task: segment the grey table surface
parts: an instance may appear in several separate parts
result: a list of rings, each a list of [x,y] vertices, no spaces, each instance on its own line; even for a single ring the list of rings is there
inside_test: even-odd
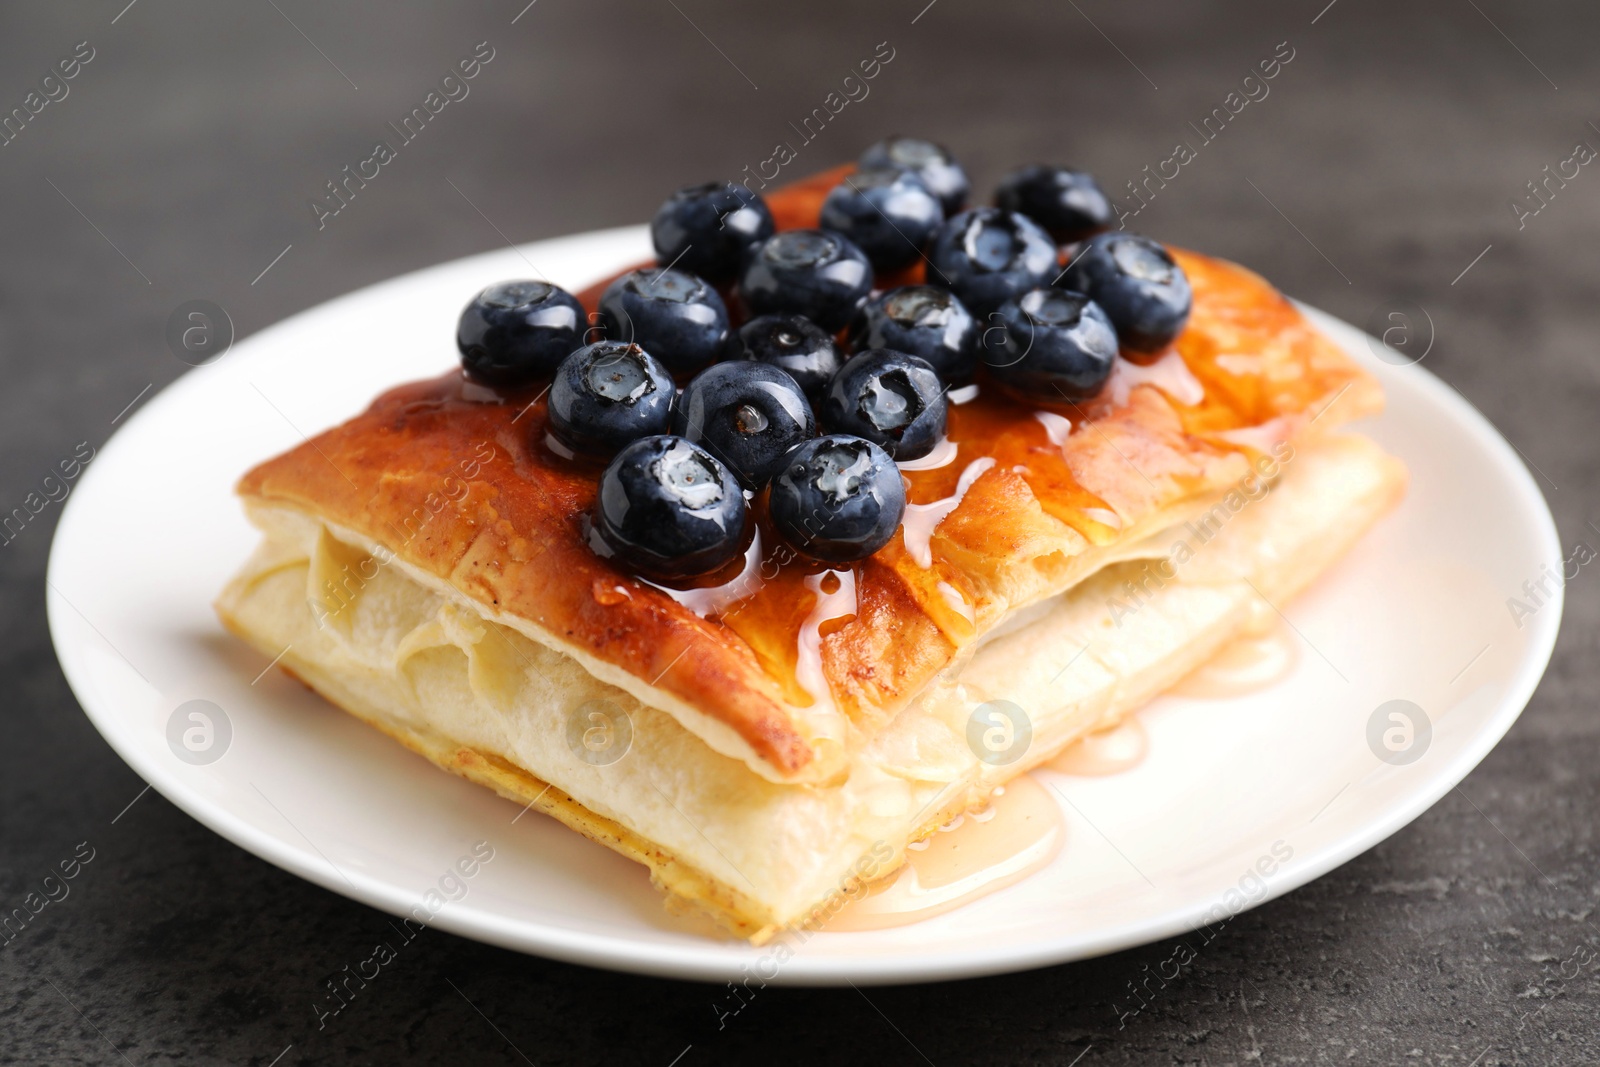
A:
[[[1392,300],[1422,304],[1437,330],[1426,365],[1471,399],[1529,459],[1569,545],[1597,541],[1596,361],[1600,172],[1584,166],[1533,215],[1527,185],[1600,137],[1599,8],[1574,1],[1187,3],[983,3],[955,0],[757,5],[701,0],[609,4],[514,0],[426,4],[100,0],[6,5],[0,16],[0,110],[10,112],[74,49],[93,56],[0,152],[0,508],[17,506],[80,441],[102,446],[120,415],[185,372],[162,339],[167,316],[183,300],[208,297],[227,308],[242,335],[361,285],[477,250],[646,219],[669,187],[753,166],[884,40],[896,58],[806,147],[791,174],[845,161],[886,132],[923,132],[957,149],[982,190],[1013,163],[1052,159],[1094,169],[1112,190],[1156,164],[1284,41],[1293,60],[1142,212],[1136,228],[1252,265],[1292,294],[1358,323]],[[323,1030],[312,1012],[320,981],[384,933],[387,917],[290,876],[212,834],[151,791],[110,751],[80,711],[53,657],[43,611],[45,562],[59,505],[51,505],[1,552],[0,904],[10,909],[82,841],[95,850],[70,891],[0,952],[0,1060],[10,1063],[696,1063],[718,1062],[1567,1064],[1600,1062],[1597,661],[1598,592],[1589,569],[1572,582],[1554,663],[1523,717],[1481,767],[1414,824],[1324,878],[1236,919],[1136,1015],[1125,1019],[1126,989],[1174,953],[1176,941],[1031,973],[919,987],[765,991],[719,1028],[714,987],[624,976],[539,960],[433,932]],[[320,232],[307,202],[482,40],[496,55],[460,100]]]

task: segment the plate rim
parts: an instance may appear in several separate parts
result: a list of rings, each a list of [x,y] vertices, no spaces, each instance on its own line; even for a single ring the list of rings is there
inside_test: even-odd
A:
[[[79,612],[58,590],[59,548],[96,470],[91,465],[65,503],[52,538],[46,569],[46,616],[54,650],[73,695],[101,738],[151,787],[202,825],[261,859],[332,892],[391,914],[406,915],[414,903],[398,886],[358,871],[340,871],[213,803],[164,764],[122,743],[97,712],[83,652],[64,619]],[[766,985],[916,984],[1017,972],[1089,958],[1166,939],[1198,928],[1198,913],[1187,903],[1117,926],[1041,940],[1025,950],[938,950],[923,956],[844,960],[796,953]],[[1310,852],[1268,882],[1265,893],[1230,915],[1256,908],[1314,880],[1362,854],[1404,828],[1453,790],[1500,742],[1528,704],[1550,664],[1564,611],[1564,588],[1533,618],[1527,648],[1493,714],[1452,759],[1410,789],[1401,803],[1349,833]],[[678,980],[720,982],[748,976],[753,950],[743,942],[708,942],[704,949],[641,943],[626,935],[509,921],[464,901],[435,915],[429,926],[506,949],[587,966]],[[1523,459],[1486,416],[1446,382],[1414,362],[1409,369],[1420,376],[1418,387],[1484,444],[1508,478],[1550,559],[1561,559],[1559,533],[1548,504]],[[379,288],[432,272],[503,257],[506,250],[493,250],[434,264],[359,287],[295,313],[237,342],[254,349],[305,317],[320,314]],[[1369,368],[1377,359],[1375,348],[1365,352],[1352,343],[1381,344],[1354,325],[1296,300],[1303,315],[1353,358]],[[201,385],[202,376],[185,373],[163,388],[100,446],[106,452],[133,426],[158,417],[162,407]],[[554,245],[634,238],[646,229],[636,225],[566,235],[512,247],[522,257],[554,251]]]

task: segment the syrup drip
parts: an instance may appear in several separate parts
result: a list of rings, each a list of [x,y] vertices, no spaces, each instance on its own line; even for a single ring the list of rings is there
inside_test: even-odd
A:
[[[1085,507],[1082,512],[1090,518],[1107,526],[1114,530],[1120,530],[1122,525],[1121,517],[1108,508],[1092,507]]]
[[[1121,519],[1104,500],[1084,490],[1072,474],[1072,451],[1070,440],[1075,428],[1071,420],[1055,411],[1035,410],[1032,417],[1044,430],[1047,439],[1057,450],[1068,477],[1064,482],[1056,473],[1046,470],[1037,471],[1028,465],[1012,469],[1024,474],[1044,510],[1065,522],[1096,544],[1103,545],[1115,540],[1122,526]]]
[[[906,548],[914,561],[925,570],[932,567],[931,538],[937,527],[959,504],[978,477],[995,465],[996,461],[989,456],[970,462],[961,475],[953,495],[925,504],[907,504],[902,522],[902,526]]]
[[[591,593],[596,602],[604,606],[614,606],[631,599],[631,595],[626,586],[618,582],[597,577],[591,584]]]
[[[1220,353],[1213,357],[1214,364],[1220,369],[1229,374],[1239,377],[1250,376],[1258,373],[1262,363],[1261,357],[1257,355],[1251,355],[1231,353]]]
[[[1276,445],[1292,436],[1294,420],[1288,417],[1279,417],[1256,426],[1238,428],[1217,433],[1216,436],[1225,442],[1263,453],[1270,453]]]
[[[906,925],[934,917],[1013,884],[1048,865],[1060,851],[1067,829],[1058,804],[1046,789],[1030,777],[1022,775],[997,792],[986,809],[955,818],[926,839],[908,846],[906,866],[841,909],[826,925],[826,931],[859,931]]]
[[[502,405],[508,403],[505,395],[499,390],[493,387],[482,384],[461,373],[460,395],[462,400],[471,403],[484,403]]]
[[[830,570],[805,578],[804,586],[816,595],[816,603],[800,628],[797,659],[794,672],[796,681],[811,696],[814,706],[833,709],[831,692],[822,665],[821,652],[822,628],[825,624],[853,616],[857,612],[856,577],[854,571]],[[827,590],[831,580],[832,592]]]
[[[685,589],[674,589],[640,579],[667,595],[703,618],[720,614],[736,603],[757,592],[765,584],[760,573],[762,561],[762,539],[759,526],[755,531],[739,574],[727,582],[719,585]]]
[[[568,461],[574,461],[578,458],[576,453],[561,442],[551,433],[547,433],[544,438],[543,444],[553,453]]]
[[[945,602],[956,614],[967,622],[969,626],[974,626],[976,622],[976,614],[975,607],[960,591],[947,582],[942,581],[937,584],[936,589]]]
[[[1086,734],[1045,765],[1051,769],[1066,774],[1081,776],[1107,776],[1127,771],[1140,764],[1147,755],[1149,744],[1148,736],[1138,718],[1132,716],[1106,730]]]
[[[903,471],[921,471],[939,469],[953,462],[958,454],[958,446],[948,438],[943,438],[929,454],[918,459],[898,462],[899,468]]]
[[[1126,404],[1133,389],[1142,385],[1150,385],[1165,393],[1170,399],[1184,406],[1197,406],[1205,400],[1205,388],[1193,374],[1176,348],[1170,348],[1159,359],[1145,366],[1120,358],[1115,361],[1103,395],[1108,398],[1112,406],[1120,407]]]

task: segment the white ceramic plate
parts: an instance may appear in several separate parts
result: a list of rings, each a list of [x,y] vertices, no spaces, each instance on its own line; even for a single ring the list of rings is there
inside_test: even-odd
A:
[[[706,938],[667,917],[642,868],[482,789],[438,770],[303,689],[221,631],[209,603],[256,542],[230,490],[244,469],[359,411],[383,387],[438,373],[454,361],[454,320],[480,286],[537,270],[574,290],[649,253],[644,226],[554,240],[441,265],[355,292],[278,324],[176,382],[131,417],[83,473],[65,508],[49,563],[48,620],[65,673],[91,720],[121,756],[167,798],[232,842],[321,886],[399,915],[440,887],[459,891],[447,872],[480,839],[496,854],[434,918],[436,927],[510,948],[602,967],[714,981],[774,971],[773,951]],[[1560,589],[1518,627],[1505,602],[1563,556],[1546,503],[1514,451],[1468,403],[1422,368],[1378,361],[1361,332],[1319,313],[1307,312],[1386,385],[1390,407],[1368,430],[1409,465],[1413,482],[1404,504],[1286,612],[1306,643],[1293,676],[1266,692],[1222,703],[1164,697],[1142,713],[1152,752],[1136,770],[1109,778],[1052,777],[1070,799],[1067,845],[1051,865],[1020,883],[930,921],[893,930],[815,934],[777,972],[775,981],[810,984],[921,981],[1008,971],[1081,958],[1163,938],[1293,889],[1368,849],[1418,816],[1463,778],[1505,733],[1530,697],[1548,661],[1561,617]],[[1389,699],[1413,700],[1434,724],[1425,754],[1407,765],[1381,761],[1367,743],[1369,717]],[[197,698],[222,707],[232,731],[224,756],[205,766],[179,760],[166,737],[175,708]]]

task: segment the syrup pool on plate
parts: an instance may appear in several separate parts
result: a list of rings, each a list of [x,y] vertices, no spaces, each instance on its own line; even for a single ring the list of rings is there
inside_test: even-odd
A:
[[[1298,661],[1299,649],[1296,639],[1285,623],[1270,606],[1259,600],[1254,603],[1252,618],[1240,636],[1222,649],[1209,661],[1177,684],[1171,691],[1175,695],[1204,699],[1230,699],[1255,693],[1278,683],[1290,674]]]
[[[1139,765],[1144,760],[1149,748],[1148,736],[1137,716],[1130,716],[1122,722],[1108,729],[1086,734],[1044,765],[1050,769],[1064,774],[1101,777],[1121,773]]]
[[[859,931],[912,924],[940,915],[1024,879],[1050,863],[1060,851],[1066,835],[1065,822],[1055,796],[1031,777],[1023,774],[996,791],[987,808],[957,817],[927,838],[908,847],[908,861],[897,874],[868,889],[866,895],[846,905],[822,928],[829,932]]]

